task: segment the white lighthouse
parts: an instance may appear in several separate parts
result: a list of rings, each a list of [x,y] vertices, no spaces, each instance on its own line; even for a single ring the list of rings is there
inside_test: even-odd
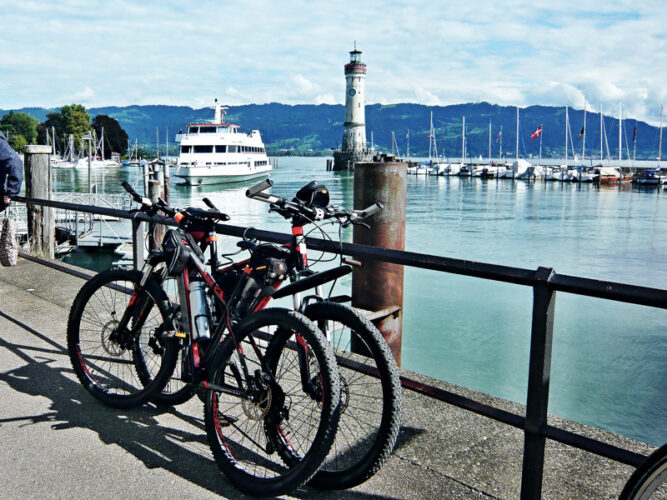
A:
[[[350,52],[350,62],[345,65],[346,91],[346,110],[341,150],[334,152],[334,170],[344,170],[353,168],[353,163],[361,161],[369,161],[372,157],[372,152],[367,148],[366,141],[365,118],[365,86],[366,66],[361,60],[361,51],[357,50],[355,45],[355,49]]]

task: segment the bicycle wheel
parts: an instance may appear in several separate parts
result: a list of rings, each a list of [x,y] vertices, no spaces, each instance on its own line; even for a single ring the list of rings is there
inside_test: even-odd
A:
[[[253,314],[241,322],[227,338],[215,363],[215,370],[209,380],[213,389],[207,395],[205,407],[205,422],[209,443],[217,463],[235,487],[248,494],[258,496],[273,496],[289,493],[304,484],[316,472],[328,453],[334,438],[338,419],[340,390],[338,375],[331,348],[314,324],[298,313],[282,309],[268,309]],[[238,390],[236,396],[220,390],[220,386]]]
[[[667,499],[667,444],[665,444],[650,455],[634,472],[626,484],[619,498],[621,500]]]
[[[111,270],[100,273],[85,283],[77,295],[70,311],[67,334],[68,352],[75,372],[84,387],[95,397],[106,404],[118,408],[129,408],[146,402],[152,393],[160,390],[174,369],[177,353],[176,342],[162,337],[167,316],[165,295],[158,285],[150,280],[136,297],[133,292],[138,291],[142,273],[128,270]],[[120,335],[116,328],[134,296],[139,301],[146,299],[145,306],[138,325],[131,324],[137,331],[133,334]]]
[[[402,392],[397,365],[390,350],[378,329],[357,311],[347,305],[327,302],[309,304],[305,312],[307,317],[317,323],[322,331],[327,331],[329,340],[333,346],[341,376],[341,415],[335,441],[330,453],[322,467],[309,484],[320,489],[337,489],[354,487],[372,477],[382,466],[391,454],[397,439],[400,425]]]

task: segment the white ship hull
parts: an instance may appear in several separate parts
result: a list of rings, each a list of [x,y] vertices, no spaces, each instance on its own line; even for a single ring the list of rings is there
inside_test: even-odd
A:
[[[265,166],[254,169],[245,167],[241,169],[230,170],[227,166],[206,166],[186,167],[180,166],[172,175],[182,180],[185,185],[193,186],[232,183],[245,181],[261,177],[267,177],[271,170],[271,166]]]

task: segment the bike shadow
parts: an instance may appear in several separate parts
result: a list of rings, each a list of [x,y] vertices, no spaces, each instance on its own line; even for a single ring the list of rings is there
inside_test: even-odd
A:
[[[69,365],[69,357],[66,348],[40,332],[0,311],[0,316],[11,321],[40,340],[49,344],[49,348],[12,343],[0,337],[0,349],[6,349],[25,362],[23,366],[0,373],[0,380],[16,391],[27,395],[47,398],[50,402],[48,411],[41,414],[4,419],[0,419],[0,428],[4,423],[24,421],[26,425],[51,422],[51,429],[55,431],[76,428],[84,428],[96,432],[104,444],[118,446],[138,459],[149,469],[161,468],[215,494],[231,498],[245,497],[228,483],[211,456],[206,437],[202,418],[182,411],[176,408],[163,408],[147,405],[131,410],[118,410],[105,406],[92,397],[80,384]],[[362,499],[387,498],[381,495],[352,491],[321,492],[308,488],[303,488],[292,494],[298,498],[329,498]],[[174,425],[166,424],[164,420],[173,421]]]

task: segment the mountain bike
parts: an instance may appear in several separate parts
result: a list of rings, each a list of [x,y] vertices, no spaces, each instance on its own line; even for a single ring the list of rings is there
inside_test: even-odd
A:
[[[665,444],[649,455],[646,459],[633,473],[628,481],[619,497],[619,500],[635,500],[662,499],[667,498],[667,444]]]
[[[339,229],[354,224],[368,225],[363,221],[383,209],[380,203],[363,210],[345,210],[329,204],[328,189],[314,180],[299,190],[292,201],[265,192],[274,184],[268,179],[248,188],[246,196],[270,204],[270,210],[291,221],[293,241],[285,247],[291,252],[286,260],[291,283],[273,293],[273,299],[292,295],[294,308],[316,322],[333,346],[341,377],[341,416],[335,442],[327,459],[310,484],[321,489],[348,488],[360,484],[375,474],[388,458],[395,445],[400,425],[401,405],[401,385],[397,366],[389,348],[378,329],[360,312],[346,304],[352,299],[347,296],[332,296],[333,286],[327,297],[322,292],[322,285],[311,281],[317,276],[327,273],[336,279],[350,272],[352,267],[344,264],[362,265],[355,261],[341,258],[341,265],[317,274],[309,267],[304,227],[312,223],[319,230],[319,224],[326,221],[338,224]],[[315,287],[315,293],[302,298],[299,292]],[[238,245],[254,251],[252,242],[244,241]]]
[[[338,372],[331,347],[314,324],[297,312],[279,308],[265,309],[272,293],[284,278],[286,268],[281,247],[266,245],[240,267],[208,273],[203,249],[210,249],[211,269],[217,270],[216,223],[229,218],[211,205],[209,210],[194,208],[174,209],[161,200],[156,204],[140,196],[127,182],[123,186],[150,216],[162,211],[179,225],[166,233],[160,250],[152,250],[141,271],[105,271],[86,283],[75,299],[68,323],[68,347],[75,372],[87,391],[109,405],[125,408],[142,403],[162,391],[174,369],[180,350],[182,380],[206,390],[205,425],[210,447],[221,470],[237,488],[251,495],[281,495],[303,485],[319,468],[332,446],[339,416],[340,388]],[[162,286],[167,278],[175,278],[178,286],[178,302],[169,298]]]

